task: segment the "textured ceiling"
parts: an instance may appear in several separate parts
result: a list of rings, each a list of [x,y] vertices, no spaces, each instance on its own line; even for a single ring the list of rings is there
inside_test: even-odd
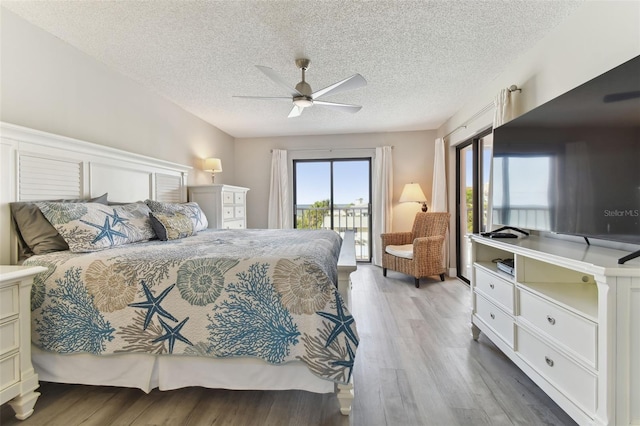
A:
[[[252,137],[422,130],[437,128],[464,105],[470,93],[494,79],[507,65],[532,46],[580,6],[580,2],[572,1],[314,1],[3,1],[3,6],[121,73],[139,82],[190,112],[237,138]],[[306,79],[315,91],[358,72],[368,80],[367,87],[328,96],[322,100],[363,105],[361,112],[350,114],[315,106],[305,110],[301,117],[287,119],[291,106],[285,102],[238,99],[232,95],[286,96],[286,91],[267,78],[253,65],[262,65],[272,68],[294,87],[301,77],[293,61],[300,56],[312,59]]]

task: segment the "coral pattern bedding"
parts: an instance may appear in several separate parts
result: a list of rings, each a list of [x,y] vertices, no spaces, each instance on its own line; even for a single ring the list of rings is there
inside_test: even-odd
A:
[[[187,238],[165,241],[152,240],[89,253],[58,252],[30,257],[24,264],[45,266],[49,269],[35,277],[32,293],[32,342],[44,350],[67,354],[84,353],[103,355],[123,353],[142,353],[221,357],[256,357],[275,365],[294,360],[303,361],[316,376],[339,383],[347,383],[351,376],[358,340],[355,323],[337,290],[337,260],[342,239],[333,231],[279,230],[207,230]]]

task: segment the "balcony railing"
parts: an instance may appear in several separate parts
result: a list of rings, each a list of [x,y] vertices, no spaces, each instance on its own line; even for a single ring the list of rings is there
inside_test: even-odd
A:
[[[295,213],[296,228],[303,229],[333,229],[344,237],[344,232],[348,230],[354,231],[356,248],[356,259],[359,261],[371,261],[370,249],[371,243],[369,224],[370,226],[370,206],[333,207],[333,216],[329,207],[320,207],[296,206]]]
[[[508,223],[517,224],[524,229],[551,230],[550,219],[550,211],[549,207],[530,206],[520,206],[516,207],[502,208],[499,206],[493,206],[493,223]],[[507,220],[506,215],[509,215]]]

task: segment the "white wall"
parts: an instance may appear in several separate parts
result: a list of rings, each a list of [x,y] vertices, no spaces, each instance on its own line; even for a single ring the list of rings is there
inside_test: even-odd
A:
[[[6,122],[154,157],[194,167],[189,176],[189,184],[205,184],[210,182],[210,175],[201,171],[201,159],[214,156],[222,158],[224,171],[216,176],[216,183],[234,183],[233,165],[234,161],[233,138],[134,81],[111,70],[101,63],[48,33],[36,27],[4,8],[0,8],[0,75],[0,120]]]
[[[435,131],[408,132],[289,137],[236,139],[235,145],[236,171],[236,184],[250,188],[247,199],[248,227],[255,228],[266,228],[269,191],[271,149],[288,149],[292,155],[321,158],[368,156],[375,147],[388,145],[393,146],[394,192],[393,231],[407,231],[411,229],[415,213],[421,209],[418,203],[397,203],[398,199],[405,183],[416,182],[420,184],[428,200],[431,199],[432,176],[434,152]]]
[[[437,132],[439,136],[447,134],[463,124],[467,125],[466,129],[455,131],[447,141],[449,147],[449,208],[452,213],[455,209],[455,145],[469,138],[492,124],[493,108],[470,122],[466,122],[491,102],[499,90],[515,84],[522,88],[522,93],[513,93],[514,117],[530,110],[617,66],[640,54],[640,1],[595,1],[584,3],[579,10],[529,51],[525,52],[496,79],[471,95],[465,107],[452,116]],[[455,235],[451,236],[451,265],[455,267]],[[450,229],[454,229],[453,218]]]

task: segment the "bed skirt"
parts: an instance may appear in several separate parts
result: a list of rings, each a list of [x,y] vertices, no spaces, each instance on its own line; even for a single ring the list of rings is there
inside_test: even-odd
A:
[[[295,361],[280,365],[273,365],[259,359],[247,358],[213,358],[186,356],[161,356],[142,354],[128,354],[101,356],[86,354],[74,354],[66,355],[43,351],[32,344],[32,359],[34,368],[41,381],[76,384],[138,388],[149,394],[152,389],[169,390],[193,386],[198,386],[215,389],[248,390],[302,390],[318,393],[334,393],[335,383],[320,378],[312,374],[304,363]]]

